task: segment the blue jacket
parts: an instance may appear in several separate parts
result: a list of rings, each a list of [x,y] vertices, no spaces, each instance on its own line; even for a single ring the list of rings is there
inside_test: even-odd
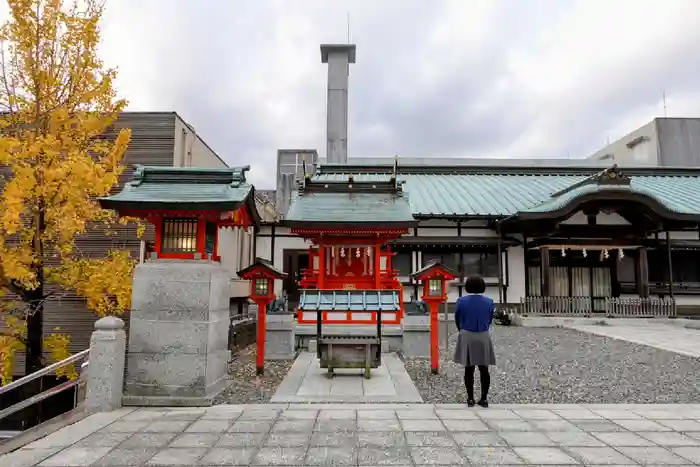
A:
[[[494,303],[491,298],[480,295],[469,295],[458,298],[455,313],[455,322],[458,330],[465,330],[473,332],[484,332],[488,331],[492,323],[494,314]]]

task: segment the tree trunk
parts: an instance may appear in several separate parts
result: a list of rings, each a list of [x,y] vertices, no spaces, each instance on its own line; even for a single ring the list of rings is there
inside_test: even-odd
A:
[[[34,221],[35,231],[33,245],[38,259],[35,265],[37,287],[33,290],[28,290],[26,297],[29,306],[29,310],[26,321],[27,327],[27,341],[25,367],[26,376],[42,368],[43,364],[42,360],[43,346],[43,314],[44,292],[44,257],[42,240],[42,236],[45,226],[43,205],[40,205],[37,212],[34,217]]]
[[[25,369],[25,374],[28,375],[42,368],[43,338],[43,276],[40,280],[40,286],[28,293],[28,298],[31,297],[31,301],[29,304],[29,312],[26,320],[27,328],[27,339]]]

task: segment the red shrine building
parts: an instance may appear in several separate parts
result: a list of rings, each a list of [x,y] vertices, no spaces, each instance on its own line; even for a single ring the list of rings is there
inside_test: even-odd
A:
[[[317,322],[317,312],[322,311],[323,322],[330,324],[376,324],[377,316],[369,311],[381,312],[381,322],[385,324],[400,324],[404,311],[403,286],[398,277],[398,271],[392,267],[393,253],[389,244],[408,232],[417,225],[400,182],[395,175],[375,180],[356,180],[351,176],[341,180],[319,181],[307,176],[300,185],[285,221],[290,233],[308,244],[309,267],[303,270],[298,278],[300,292],[297,317],[300,325]]]

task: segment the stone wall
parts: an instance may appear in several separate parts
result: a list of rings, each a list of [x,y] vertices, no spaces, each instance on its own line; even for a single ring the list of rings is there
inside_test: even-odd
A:
[[[229,329],[228,347],[233,353],[256,342],[256,319],[246,317],[240,319],[232,320]]]

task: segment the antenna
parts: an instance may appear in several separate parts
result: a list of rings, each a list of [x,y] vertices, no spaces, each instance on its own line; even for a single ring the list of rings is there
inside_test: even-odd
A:
[[[350,44],[351,40],[351,36],[350,17],[350,13],[348,10],[347,15],[347,44]]]
[[[665,91],[664,89],[662,96],[663,101],[664,117],[667,117],[667,111],[666,96]]]

